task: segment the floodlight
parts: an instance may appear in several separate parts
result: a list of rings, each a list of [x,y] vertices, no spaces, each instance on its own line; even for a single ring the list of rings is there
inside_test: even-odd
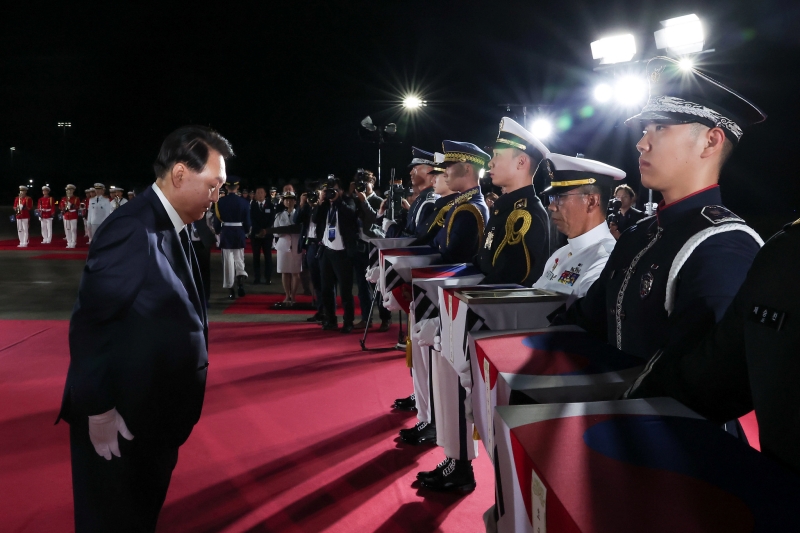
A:
[[[370,116],[366,116],[361,122],[362,127],[363,127],[369,131],[373,132],[377,130],[377,128],[373,122]]]
[[[692,60],[688,58],[682,58],[679,63],[682,70],[687,71],[691,70],[693,68],[694,64]]]
[[[416,96],[410,95],[405,97],[403,101],[403,107],[410,109],[416,109],[421,107],[426,106],[426,102]]]
[[[704,43],[704,32],[700,19],[694,14],[689,15],[666,20],[661,22],[664,28],[654,33],[657,48],[662,49],[666,48],[676,55],[694,53],[702,51]]]
[[[612,98],[613,94],[613,90],[611,86],[605,83],[601,83],[595,87],[594,92],[594,96],[595,100],[602,103],[607,102]]]
[[[640,104],[646,99],[648,91],[648,86],[644,79],[630,74],[619,79],[615,85],[614,91],[617,103],[626,106],[634,106]]]
[[[394,135],[397,131],[397,125],[394,123],[388,123],[384,129],[385,132],[390,135]]]
[[[552,132],[553,127],[550,121],[546,119],[536,119],[533,123],[530,130],[536,138],[541,139],[545,139],[549,137]]]
[[[10,147],[10,151],[14,151],[16,150],[15,147]]]
[[[636,52],[635,40],[633,34],[626,34],[604,38],[591,43],[592,54],[594,59],[602,59],[601,64],[610,64],[630,61]]]

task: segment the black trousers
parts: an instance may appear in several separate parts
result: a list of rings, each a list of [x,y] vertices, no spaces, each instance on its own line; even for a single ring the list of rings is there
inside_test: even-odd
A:
[[[354,301],[352,293],[353,283],[353,263],[346,250],[336,251],[322,246],[321,265],[322,296],[326,322],[334,325],[337,321],[335,313],[335,297],[337,281],[344,314],[343,325],[352,325],[354,321]]]
[[[198,262],[198,267],[200,271],[206,302],[207,305],[210,298],[211,285],[210,282],[210,271],[211,249],[207,247],[200,241],[192,241],[192,245],[194,249]]]
[[[361,313],[362,320],[367,321],[371,320],[370,311],[375,285],[367,281],[365,277],[366,270],[370,265],[369,249],[365,242],[364,249],[356,252],[353,257],[354,273],[355,278],[358,289],[358,295],[360,303]],[[376,303],[381,321],[387,321],[391,319],[391,312],[384,307],[381,296]]]
[[[70,440],[76,533],[105,533],[109,532],[132,533],[154,532],[159,514],[165,500],[172,473],[178,458],[178,448],[156,444],[138,436],[130,442],[118,435],[121,457],[108,461],[96,453],[89,437],[87,424],[70,424]]]
[[[254,276],[254,280],[260,280],[261,255],[263,251],[265,257],[264,280],[268,282],[271,281],[272,263],[272,252],[271,248],[272,238],[251,238],[251,243],[253,260]]]
[[[311,282],[314,290],[315,303],[317,308],[317,312],[324,313],[322,298],[321,262],[321,260],[317,255],[320,245],[314,240],[307,245],[306,254],[304,255],[305,265],[310,275]]]

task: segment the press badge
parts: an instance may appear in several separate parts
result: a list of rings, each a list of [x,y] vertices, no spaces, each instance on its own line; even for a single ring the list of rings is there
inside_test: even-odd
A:
[[[335,226],[329,226],[328,229],[328,240],[332,242],[333,241],[335,240],[336,236],[336,231]]]

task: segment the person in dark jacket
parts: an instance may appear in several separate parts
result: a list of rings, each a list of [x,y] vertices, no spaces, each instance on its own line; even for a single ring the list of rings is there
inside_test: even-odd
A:
[[[275,210],[272,203],[266,199],[266,190],[262,187],[258,187],[255,191],[255,198],[250,204],[250,215],[252,226],[251,243],[253,259],[254,277],[254,284],[260,284],[261,264],[261,257],[263,253],[265,262],[264,271],[264,281],[267,285],[271,284],[272,260],[272,235],[268,233],[274,222],[275,216]]]
[[[249,202],[236,194],[239,186],[239,181],[227,184],[228,194],[217,202],[215,209],[217,230],[220,236],[220,246],[222,250],[223,264],[223,288],[229,289],[229,299],[235,299],[234,280],[238,285],[238,295],[242,298],[245,294],[243,283],[247,276],[244,259],[244,250],[246,243],[246,236],[250,229],[250,209]]]

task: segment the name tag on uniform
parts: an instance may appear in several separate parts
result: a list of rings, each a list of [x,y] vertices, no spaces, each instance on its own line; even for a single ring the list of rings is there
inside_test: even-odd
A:
[[[750,320],[777,330],[781,329],[786,318],[786,312],[760,305],[754,305],[754,306],[750,314]]]
[[[330,241],[334,241],[336,237],[336,233],[335,226],[329,226],[328,229],[328,240]]]

